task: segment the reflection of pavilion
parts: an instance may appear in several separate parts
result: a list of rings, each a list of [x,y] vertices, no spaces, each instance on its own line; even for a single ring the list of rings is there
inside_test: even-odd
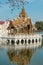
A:
[[[12,50],[8,51],[8,55],[10,60],[12,61],[10,62],[15,62],[19,65],[25,65],[29,64],[33,53],[33,50],[31,49],[24,49],[20,50]]]

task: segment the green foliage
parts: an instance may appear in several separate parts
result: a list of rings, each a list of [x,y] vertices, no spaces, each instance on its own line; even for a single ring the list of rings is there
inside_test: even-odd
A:
[[[38,30],[42,30],[43,32],[43,21],[37,21],[35,24],[35,25]]]

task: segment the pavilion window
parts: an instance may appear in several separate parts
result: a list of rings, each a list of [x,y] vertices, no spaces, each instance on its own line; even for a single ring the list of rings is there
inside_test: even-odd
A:
[[[14,29],[11,29],[11,33],[15,32],[14,31]]]
[[[28,41],[28,44],[32,43],[31,42],[30,38]]]
[[[14,43],[14,40],[11,40],[11,44],[14,45],[15,41]]]
[[[32,39],[32,43],[34,43],[34,39]]]
[[[22,45],[24,42],[23,38],[21,41]]]
[[[28,31],[30,29],[30,25],[27,25]]]

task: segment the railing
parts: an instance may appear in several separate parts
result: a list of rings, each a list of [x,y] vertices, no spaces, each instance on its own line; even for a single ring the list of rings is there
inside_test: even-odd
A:
[[[2,41],[0,43],[1,43],[0,46],[2,46],[2,47],[5,46],[6,47],[6,46],[9,46],[9,47],[15,47],[15,48],[19,48],[20,49],[20,48],[35,48],[35,47],[41,46],[42,43],[41,42],[42,42],[42,35],[39,34],[34,34],[34,35],[25,35],[25,34],[24,35],[15,35],[15,36],[0,36],[0,39],[2,39]],[[9,45],[7,45],[7,40],[10,40],[10,42]],[[24,43],[22,45],[21,40],[23,39],[24,40]],[[11,42],[12,40],[16,42],[12,45],[12,42]],[[16,43],[18,39],[20,42],[19,44]],[[27,41],[25,45],[25,40]],[[28,42],[29,39],[31,42]],[[36,40],[36,39],[38,39]],[[35,42],[36,41],[36,42]]]
[[[0,36],[0,38],[12,38],[10,39],[17,38],[22,38],[20,37],[25,38],[26,37],[27,38],[32,37],[30,38],[34,37],[34,38],[38,37],[42,37],[43,35],[41,34],[35,34],[31,35],[25,34],[27,35],[23,34],[24,35],[19,34],[21,35],[17,35],[11,36],[12,35],[8,36],[9,35],[6,36],[2,35],[4,36]]]

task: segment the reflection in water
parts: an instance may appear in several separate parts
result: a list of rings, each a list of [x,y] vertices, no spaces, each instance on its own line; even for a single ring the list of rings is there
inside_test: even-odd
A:
[[[33,50],[31,49],[23,49],[21,50],[10,50],[8,51],[8,55],[11,61],[13,62],[17,62],[18,65],[26,65],[31,62],[30,61],[30,60],[33,53]]]

